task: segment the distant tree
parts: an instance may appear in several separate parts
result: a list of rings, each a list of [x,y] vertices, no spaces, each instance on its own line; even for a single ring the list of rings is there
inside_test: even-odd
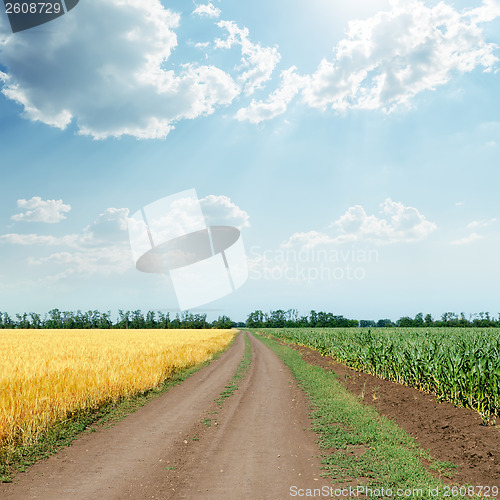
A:
[[[71,329],[75,328],[75,315],[73,312],[69,311],[64,311],[61,313],[61,317],[62,327],[67,329]]]
[[[298,309],[288,309],[290,310],[286,311],[286,315],[285,326],[290,327],[296,327],[299,321]]]
[[[181,321],[179,315],[180,314],[176,314],[176,317],[172,320],[170,324],[172,329],[177,329],[181,328]]]
[[[164,313],[160,311],[158,311],[158,316],[157,327],[159,328],[166,329],[170,328],[170,318],[169,313]]]
[[[27,329],[31,328],[31,325],[27,313],[23,313],[22,315],[16,313],[17,323],[16,327],[18,328]]]
[[[192,328],[197,329],[201,329],[210,328],[211,324],[207,322],[206,318],[206,314],[196,314],[192,316]]]
[[[467,327],[471,326],[470,322],[467,319],[464,312],[460,312],[460,317],[458,321],[459,326],[463,327]]]
[[[187,311],[183,312],[182,311],[180,322],[180,328],[190,329],[194,328],[194,318],[192,314]]]
[[[359,327],[363,328],[370,327],[375,327],[377,326],[374,320],[360,320],[359,323]]]
[[[129,327],[135,329],[140,329],[145,327],[145,322],[144,317],[140,309],[133,311],[131,317],[131,321]]]
[[[246,326],[249,328],[261,328],[265,326],[265,317],[264,313],[260,310],[257,310],[249,314],[246,322]]]
[[[118,325],[117,323],[118,328],[128,329],[129,328],[130,320],[130,311],[126,311],[120,310],[118,311],[119,315],[119,320]]]
[[[454,326],[458,326],[458,316],[456,313],[452,312],[447,312],[442,314],[441,319],[441,325],[438,326],[447,326],[449,327]]]
[[[318,316],[315,310],[311,310],[309,314],[309,323],[311,327],[316,327],[317,325],[318,320]]]
[[[398,327],[412,327],[413,325],[413,320],[411,317],[405,316],[406,317],[401,317],[401,318],[397,320],[396,325]]]
[[[111,311],[107,311],[106,313],[101,313],[99,316],[98,323],[97,327],[101,329],[108,329],[112,328],[113,324],[111,318]]]
[[[379,319],[376,324],[377,327],[382,328],[386,327],[390,327],[394,326],[394,323],[389,319]]]
[[[12,329],[16,327],[15,323],[9,315],[8,313],[4,313],[3,316],[3,324],[2,328],[8,329]]]
[[[39,329],[42,325],[41,315],[33,312],[32,312],[29,314],[31,319],[31,328]]]
[[[298,319],[297,323],[297,327],[305,327],[309,326],[309,322],[307,314],[306,316],[302,316]]]
[[[212,326],[213,328],[222,329],[229,329],[234,327],[235,325],[231,319],[227,316],[223,315],[224,316],[219,316],[218,319],[212,322]]]
[[[146,328],[151,329],[152,329],[156,328],[157,324],[156,319],[156,313],[153,311],[148,311],[146,315],[145,326]]]
[[[416,315],[413,321],[413,326],[417,327],[421,327],[424,326],[424,320],[423,313],[421,312],[417,314]]]
[[[286,319],[286,314],[284,310],[280,309],[279,310],[271,311],[268,318],[266,327],[267,326],[273,328],[281,328],[285,327]]]
[[[48,319],[47,316],[44,322],[44,328],[55,329],[59,328],[63,328],[63,324],[62,315],[58,308],[57,310],[57,308],[50,310],[48,313]]]

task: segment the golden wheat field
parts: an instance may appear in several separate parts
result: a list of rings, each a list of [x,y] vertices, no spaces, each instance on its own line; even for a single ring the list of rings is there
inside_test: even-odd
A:
[[[189,367],[209,359],[228,345],[235,335],[234,330],[0,330],[0,447],[33,442],[39,433],[54,423],[79,410],[97,407],[105,402],[153,388],[180,369]]]

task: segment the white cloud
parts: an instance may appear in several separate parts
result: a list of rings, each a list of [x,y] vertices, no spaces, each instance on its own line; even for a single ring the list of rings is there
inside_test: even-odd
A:
[[[312,230],[308,232],[299,232],[295,233],[287,240],[281,244],[281,247],[286,248],[290,248],[299,247],[304,250],[309,250],[321,245],[334,243],[337,241],[330,236],[324,233]]]
[[[443,2],[429,8],[419,0],[403,1],[393,0],[391,11],[381,12],[364,20],[351,20],[345,37],[333,49],[333,57],[323,59],[312,75],[296,76],[295,84],[287,85],[283,78],[281,86],[270,95],[267,101],[253,102],[236,113],[237,120],[246,120],[257,123],[284,113],[294,95],[300,91],[302,101],[311,107],[324,110],[346,111],[350,109],[380,110],[387,112],[409,107],[413,98],[424,91],[431,91],[447,83],[455,76],[481,68],[486,72],[491,71],[498,60],[494,53],[497,48],[495,44],[486,42],[480,23],[492,20],[500,16],[500,0],[486,0],[480,8],[460,12]]]
[[[388,198],[381,205],[380,215],[368,215],[361,205],[352,206],[341,216],[328,227],[336,234],[330,234],[323,232],[314,231],[295,233],[281,246],[286,248],[295,247],[300,247],[305,250],[311,249],[321,245],[340,244],[352,242],[371,242],[377,244],[386,244],[418,242],[428,237],[437,227],[435,223],[429,221],[415,208],[406,206],[399,202],[395,202]]]
[[[448,82],[456,74],[469,72],[480,66],[489,71],[497,60],[493,53],[496,46],[485,41],[477,20],[470,12],[461,13],[443,2],[433,7],[428,7],[419,1],[402,2],[395,1],[391,12],[381,12],[368,19],[352,21],[345,39],[338,44],[334,51],[334,60],[323,60],[304,91],[304,99],[310,106],[322,109],[330,108],[338,110],[345,110],[351,108],[393,110],[401,106],[407,106],[414,96],[424,91],[433,89]]]
[[[56,223],[67,218],[64,214],[66,214],[71,210],[71,206],[63,203],[62,200],[42,200],[41,197],[35,196],[30,199],[31,200],[21,199],[17,200],[17,206],[25,211],[12,216],[11,219],[15,221],[37,222],[50,223]]]
[[[487,220],[484,219],[480,220],[475,220],[467,224],[466,228],[471,230],[478,229],[484,229],[492,226],[497,223],[497,218],[492,218]],[[466,245],[474,242],[478,240],[484,239],[484,236],[473,231],[472,233],[467,236],[451,241],[450,244],[455,245]]]
[[[227,225],[237,227],[240,229],[250,226],[250,218],[248,213],[233,203],[229,197],[222,195],[218,196],[210,195],[199,200],[206,221],[208,225]]]
[[[465,226],[470,229],[482,227],[482,228],[491,226],[497,222],[497,218],[491,218],[493,219],[485,220],[481,220],[473,221]]]
[[[118,242],[127,240],[128,230],[128,224],[127,224],[129,212],[128,208],[107,208],[104,212],[100,214],[92,224],[84,228],[80,243],[87,245],[100,245],[108,243]]]
[[[477,22],[489,22],[495,19],[500,16],[500,0],[484,0],[481,6],[475,9],[470,12],[471,17]]]
[[[71,234],[59,237],[48,235],[26,234],[10,234],[0,235],[0,243],[13,245],[36,246],[52,246],[65,247],[65,249],[40,258],[30,257],[27,262],[32,266],[51,265],[57,269],[57,280],[77,274],[81,275],[99,273],[105,275],[120,274],[133,267],[133,263],[128,239],[127,222],[129,210],[125,208],[108,208],[100,214],[93,223],[87,226],[78,234]]]
[[[361,204],[350,207],[341,217],[330,225],[339,232],[338,241],[372,241],[380,244],[401,242],[406,243],[419,241],[424,239],[432,233],[437,227],[435,223],[429,221],[415,208],[406,206],[399,202],[395,202],[388,198],[381,205],[381,216],[367,214]]]
[[[214,44],[216,48],[223,48],[228,49],[236,45],[240,45],[242,57],[241,62],[241,67],[246,70],[238,76],[238,80],[244,87],[244,92],[247,96],[253,94],[255,90],[261,88],[264,83],[270,79],[272,73],[279,62],[281,57],[276,47],[263,47],[257,43],[252,43],[249,38],[249,32],[247,28],[239,28],[237,24],[232,21],[219,21],[218,26],[228,31],[228,35],[226,39],[216,39]]]
[[[304,78],[300,76],[296,73],[296,67],[292,67],[281,73],[281,86],[271,94],[266,102],[252,100],[249,106],[238,110],[235,116],[238,121],[248,121],[255,124],[274,118],[286,112],[288,105],[291,101],[299,92],[304,85]]]
[[[165,66],[177,43],[176,30],[180,17],[162,6],[159,0],[87,0],[78,6],[78,15],[70,13],[52,22],[53,29],[36,31],[37,43],[33,43],[33,35],[20,33],[9,36],[0,36],[0,63],[7,68],[0,76],[3,94],[23,106],[25,116],[31,120],[38,121],[63,129],[74,120],[80,133],[100,139],[112,136],[130,135],[140,138],[161,138],[166,136],[177,121],[212,113],[216,107],[229,104],[239,93],[239,87],[228,74],[216,67],[187,64],[178,74]]]
[[[241,62],[229,71],[210,64],[203,65],[186,62],[177,71],[169,63],[172,51],[178,48],[176,31],[181,17],[161,4],[161,0],[87,0],[79,5],[77,16],[74,12],[51,22],[54,29],[36,29],[30,33],[10,34],[5,16],[0,16],[0,64],[5,70],[0,73],[0,92],[23,107],[25,118],[63,129],[73,122],[80,133],[99,139],[129,135],[142,139],[163,138],[181,121],[214,113],[217,108],[228,106],[240,95],[251,96],[270,80],[281,58],[277,47],[267,47],[250,40],[249,31],[228,20],[218,21],[221,11],[210,2],[196,6],[192,14],[210,17],[227,35],[209,44],[216,49],[229,49],[237,45],[241,52]],[[393,0],[391,9],[366,19],[351,21],[344,38],[333,49],[333,55],[322,60],[313,74],[300,76],[294,66],[281,72],[281,85],[266,98],[245,103],[235,115],[236,120],[257,123],[282,115],[297,94],[307,106],[322,110],[372,109],[389,112],[410,106],[415,96],[445,84],[454,77],[480,68],[490,72],[497,62],[496,45],[485,40],[481,24],[500,17],[500,0],[485,0],[480,7],[460,12],[444,2],[429,7],[419,0],[401,1]],[[200,41],[195,46],[204,50],[208,42]],[[32,43],[32,33],[36,33],[37,43]]]
[[[212,3],[207,3],[209,4],[202,4],[198,6],[197,7],[193,12],[193,14],[196,14],[202,16],[206,16],[214,18],[218,18],[221,14],[221,10],[213,5]]]
[[[127,223],[129,211],[127,208],[108,208],[102,213],[101,213],[93,223],[85,227],[80,234],[72,234],[61,236],[13,233],[0,235],[0,242],[15,245],[60,246],[65,246],[81,250],[85,250],[88,247],[105,246],[128,241]]]
[[[35,266],[50,266],[57,269],[57,281],[72,275],[90,275],[99,273],[108,276],[112,274],[121,274],[134,267],[128,232],[129,208],[111,208],[104,209],[93,222],[85,227],[80,233],[67,235],[58,237],[49,235],[25,234],[8,234],[0,235],[0,244],[20,245],[27,246],[64,247],[49,255],[37,258],[29,257],[28,264]],[[241,228],[250,226],[248,213],[233,203],[229,197],[210,195],[199,200],[208,224],[221,225],[229,225]],[[189,200],[181,199],[167,220],[163,221],[168,224],[178,223],[180,217],[192,218],[192,207],[188,206]]]
[[[478,240],[483,239],[483,236],[480,235],[474,232],[469,235],[469,236],[459,239],[455,240],[450,243],[453,245],[463,245],[471,243]]]
[[[38,259],[30,258],[28,262],[31,266],[53,265],[59,269],[65,269],[56,275],[58,280],[74,275],[90,276],[96,274],[107,276],[115,274],[122,274],[133,268],[133,264],[128,247],[124,244],[115,244],[115,245],[96,248],[90,248],[83,251],[74,251],[72,252],[64,251],[52,254],[47,257],[43,257]]]

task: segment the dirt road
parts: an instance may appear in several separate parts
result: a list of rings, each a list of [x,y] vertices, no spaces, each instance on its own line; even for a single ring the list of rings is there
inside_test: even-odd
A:
[[[215,499],[278,500],[290,498],[290,487],[315,488],[331,484],[320,476],[320,463],[314,433],[309,430],[308,407],[304,396],[286,367],[275,354],[249,334],[252,347],[252,361],[248,374],[239,383],[239,389],[218,408],[215,401],[233,376],[244,353],[244,334],[240,334],[233,346],[213,363],[114,426],[84,436],[62,451],[17,476],[13,484],[0,484],[0,498],[21,500],[36,499],[50,500],[161,499]]]

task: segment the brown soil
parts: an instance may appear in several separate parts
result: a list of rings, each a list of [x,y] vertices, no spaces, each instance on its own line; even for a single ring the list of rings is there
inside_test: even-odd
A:
[[[500,486],[500,426],[483,426],[481,418],[478,413],[470,409],[458,408],[447,402],[439,402],[437,397],[403,385],[381,379],[371,375],[359,372],[334,361],[331,357],[325,356],[309,348],[287,344],[300,352],[304,360],[311,364],[323,367],[334,372],[344,387],[359,397],[363,404],[374,406],[379,413],[389,418],[412,435],[424,449],[428,449],[433,457],[444,462],[451,462],[457,466],[453,471],[452,482],[464,485],[469,484],[475,486]]]
[[[321,476],[319,451],[315,443],[315,435],[310,429],[307,401],[287,368],[274,353],[249,334],[253,353],[250,370],[231,397],[225,400],[221,410],[214,401],[232,378],[243,355],[244,339],[241,333],[233,346],[215,361],[166,393],[112,427],[84,435],[69,447],[29,468],[28,472],[17,475],[13,484],[0,484],[0,497],[4,500],[42,499],[46,500],[201,499],[249,499],[256,500],[289,498],[290,487],[317,488],[330,485],[329,481]]]

